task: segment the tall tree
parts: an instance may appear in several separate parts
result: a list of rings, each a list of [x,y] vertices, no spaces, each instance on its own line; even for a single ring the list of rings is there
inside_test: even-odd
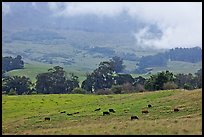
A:
[[[71,92],[74,88],[79,87],[78,77],[73,74],[72,74],[70,79],[66,78],[66,76],[65,72],[62,67],[58,66],[56,66],[48,70],[48,72],[39,74],[37,75],[36,88],[37,92],[47,94],[52,94],[67,93],[71,93]]]
[[[111,66],[112,64],[113,69],[116,73],[121,72],[122,72],[122,71],[125,67],[125,65],[123,65],[123,59],[119,58],[121,57],[116,56],[112,57],[112,59],[110,60]]]
[[[7,94],[11,89],[15,90],[18,95],[20,95],[24,93],[27,94],[29,94],[31,90],[32,83],[30,79],[25,77],[26,76],[14,76],[10,77],[8,76],[4,78],[3,77],[2,84],[2,91],[6,91]]]

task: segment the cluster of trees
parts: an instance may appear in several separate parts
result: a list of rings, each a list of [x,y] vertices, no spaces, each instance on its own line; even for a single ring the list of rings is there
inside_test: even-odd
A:
[[[86,79],[82,83],[81,88],[79,85],[78,77],[72,74],[68,77],[62,67],[56,66],[50,69],[45,73],[38,74],[36,78],[37,79],[36,83],[31,83],[30,79],[25,77],[16,76],[10,77],[8,76],[2,79],[3,84],[2,85],[2,91],[7,94],[27,94],[40,93],[44,94],[77,93],[86,94],[84,93],[105,94],[120,94],[124,93],[146,91],[144,90],[153,91],[158,90],[171,89],[182,88],[192,90],[190,89],[202,88],[202,69],[198,70],[193,76],[191,73],[187,74],[177,74],[175,75],[171,72],[167,71],[163,71],[156,74],[152,75],[148,78],[144,78],[140,76],[135,78],[134,78],[129,74],[124,74],[118,73],[124,69],[123,60],[118,57],[115,57],[108,61],[104,61],[100,63],[98,68],[95,69],[92,73],[88,74]]]
[[[198,62],[202,60],[202,49],[199,47],[196,47],[192,48],[178,48],[172,49],[164,53],[159,53],[155,55],[145,56],[141,57],[138,63],[136,65],[139,67],[136,69],[136,73],[140,73],[139,74],[148,72],[150,67],[155,67],[159,66],[159,67],[168,65],[167,64],[168,60],[175,61],[182,61],[187,62],[194,63]]]
[[[193,48],[178,48],[172,49],[168,52],[167,53],[169,56],[170,60],[175,61],[183,61],[187,62],[194,63],[198,62],[202,60],[202,49],[199,47],[195,47]]]
[[[37,93],[50,94],[68,93],[72,93],[71,92],[74,88],[79,87],[79,84],[78,77],[73,74],[72,73],[70,78],[68,78],[66,77],[66,73],[63,69],[63,68],[59,66],[52,67],[54,68],[49,69],[47,73],[42,73],[37,75],[36,79],[37,79],[35,88],[37,92]]]
[[[2,72],[4,72],[16,69],[22,69],[24,67],[24,63],[21,56],[20,55],[16,55],[18,56],[14,58],[10,56],[8,57],[2,57]]]

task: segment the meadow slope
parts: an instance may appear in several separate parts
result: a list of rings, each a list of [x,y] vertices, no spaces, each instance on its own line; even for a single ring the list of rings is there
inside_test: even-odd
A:
[[[202,89],[189,91],[185,90],[168,90],[151,92],[135,93],[127,94],[105,95],[62,94],[38,95],[24,95],[14,96],[2,95],[2,134],[56,134],[60,135],[65,134],[104,134],[109,135],[121,134],[125,135],[130,134],[143,134],[147,135],[154,134],[202,134]],[[105,116],[102,115],[103,111],[108,111],[109,108],[113,108],[116,112]],[[137,115],[140,120],[130,120],[131,115]],[[150,112],[147,114],[142,114],[141,110],[146,109]],[[174,112],[173,108],[179,108],[180,112]],[[50,117],[51,121],[45,121],[44,117]],[[67,113],[75,113],[76,112],[80,113],[68,116]],[[153,106],[150,108],[146,107],[149,103]],[[93,111],[98,108],[102,109],[99,111]],[[59,112],[66,111],[66,113],[61,113]]]

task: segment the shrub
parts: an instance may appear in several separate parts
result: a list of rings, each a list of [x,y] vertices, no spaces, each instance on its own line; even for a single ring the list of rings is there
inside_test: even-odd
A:
[[[111,87],[111,91],[115,94],[121,94],[122,92],[122,86],[120,85],[114,85]]]
[[[134,86],[131,85],[133,84],[128,83],[124,83],[122,86],[122,92],[120,93],[130,93],[134,91]]]
[[[95,94],[100,95],[104,95],[113,94],[113,92],[109,89],[105,88],[107,89],[101,89],[97,90]]]
[[[140,84],[136,84],[135,90],[139,92],[141,92],[145,91],[144,85]]]
[[[185,83],[184,85],[184,89],[191,90],[193,89],[193,86],[190,84]]]
[[[179,87],[173,82],[167,82],[163,84],[163,88],[164,90],[171,89],[175,89]]]
[[[38,93],[36,91],[32,91],[31,94],[34,95]]]
[[[16,92],[12,87],[8,93],[8,95],[16,95]]]
[[[72,90],[73,95],[74,94],[86,94],[86,90],[85,90],[81,88],[77,88],[79,87],[75,88]]]

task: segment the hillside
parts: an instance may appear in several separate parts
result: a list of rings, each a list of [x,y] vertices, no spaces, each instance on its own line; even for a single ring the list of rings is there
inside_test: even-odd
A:
[[[189,91],[185,90],[169,90],[150,92],[126,94],[108,95],[88,95],[74,94],[42,95],[30,95],[12,96],[2,95],[2,134],[59,134],[57,135],[66,134],[121,134],[143,134],[147,135],[154,134],[202,134],[202,89]],[[116,112],[109,115],[103,116],[102,111],[108,111],[109,108],[113,108]],[[140,120],[130,120],[131,115],[137,115]],[[147,114],[142,114],[141,110],[146,109],[150,112]],[[44,117],[49,117],[51,121],[44,121]],[[73,113],[78,112],[80,113],[68,116],[67,113]],[[179,108],[180,111],[176,112],[173,111],[174,108]],[[150,108],[146,107],[149,103],[153,106]],[[102,109],[99,111],[93,111],[98,108]],[[66,111],[66,113],[59,113],[63,111]]]
[[[190,63],[179,61],[171,61],[170,63],[169,61],[166,67],[153,67],[151,74],[136,74],[132,73],[131,75],[134,77],[142,76],[144,77],[148,77],[152,74],[156,74],[156,73],[164,70],[168,70],[171,71],[176,74],[179,73],[189,74],[188,73],[194,74],[198,69],[202,68],[202,62],[194,63]],[[19,69],[10,71],[6,73],[7,75],[12,76],[16,76],[14,75],[20,76],[24,76],[28,77],[34,82],[36,81],[35,76],[36,78],[37,74],[47,72],[47,70],[55,65],[56,64],[49,64],[34,62],[30,63],[26,63],[24,69]],[[86,73],[89,72],[90,72],[91,74],[92,70],[80,68],[76,66],[63,66],[67,74],[72,73],[79,77],[79,80],[81,84],[83,80],[86,79]],[[124,63],[127,67],[130,66],[134,67],[134,65],[129,62],[124,61]],[[96,66],[93,70],[98,67]]]

